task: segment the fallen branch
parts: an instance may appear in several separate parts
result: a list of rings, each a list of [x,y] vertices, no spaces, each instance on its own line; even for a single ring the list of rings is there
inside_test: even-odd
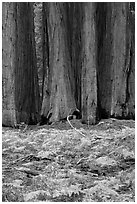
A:
[[[70,126],[77,132],[83,136],[86,137],[86,135],[85,135],[80,131],[75,128],[71,123],[69,119],[70,116],[74,117],[72,116],[74,115],[68,115],[67,118],[67,120]]]

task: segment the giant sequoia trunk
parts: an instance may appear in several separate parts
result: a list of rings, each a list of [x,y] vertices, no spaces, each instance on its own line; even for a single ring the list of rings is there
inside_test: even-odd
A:
[[[134,108],[134,97],[133,93],[130,92],[130,79],[134,84],[134,76],[132,72],[134,68],[131,61],[132,61],[133,48],[134,46],[132,43],[132,33],[131,28],[132,24],[130,16],[131,14],[130,10],[129,3],[113,3],[115,4],[111,4],[112,10],[112,26],[113,38],[112,51],[113,61],[111,66],[112,72],[112,81],[113,79],[112,86],[111,108],[111,116],[119,117],[123,118],[126,117],[130,117],[132,116],[132,112]],[[129,99],[130,101],[131,106],[129,108]]]
[[[38,81],[36,69],[36,62],[34,38],[33,25],[33,11],[31,3],[10,3],[6,2],[8,3],[3,3],[3,125],[11,125],[13,126],[22,121],[28,123],[32,122],[36,122],[39,112],[39,102]]]
[[[72,71],[73,77],[71,82],[74,92],[75,99],[77,107],[82,113],[82,122],[90,124],[95,124],[97,117],[97,89],[96,68],[97,70],[96,62],[97,58],[96,47],[97,43],[96,36],[96,23],[95,19],[96,9],[96,3],[67,3],[67,24],[69,32],[69,37],[68,35],[69,42],[69,46],[68,44],[71,60]]]
[[[52,116],[51,120],[58,120],[66,116],[73,107],[77,106],[82,113],[82,121],[89,124],[96,124],[98,117],[102,118],[109,117],[134,118],[134,66],[134,14],[131,10],[131,3],[89,3],[47,3],[47,10],[48,15],[47,19],[48,23],[47,24],[49,40],[49,71],[48,86],[44,91],[44,98],[42,108],[42,114],[46,116],[51,112]]]
[[[134,60],[134,14],[131,9],[130,3],[125,3],[112,3],[98,4],[98,16],[97,20],[98,34],[98,74],[99,100],[101,115],[101,117],[109,117],[111,116],[121,118],[134,118],[134,107],[135,103],[134,98],[135,98],[134,87],[134,67],[135,69]]]
[[[11,3],[3,3],[2,6],[2,32],[2,70],[3,68],[2,77],[2,101],[3,99],[2,106],[2,123],[8,126],[10,125],[14,126],[15,123],[16,125],[16,120],[15,101],[15,76],[14,72],[16,61],[16,53],[15,49],[16,41],[16,34],[15,36],[16,31],[15,16],[14,16],[16,9],[16,5],[17,4],[9,2]]]
[[[68,39],[67,35],[69,31],[67,30],[66,21],[67,23],[66,8],[66,3],[47,3],[47,19],[49,42],[49,70],[48,85],[47,90],[45,86],[44,91],[44,97],[42,106],[42,110],[41,114],[45,116],[46,118],[49,114],[51,115],[50,120],[51,121],[57,121],[66,117],[73,112],[76,107],[74,98],[73,89],[71,85],[71,76],[72,78],[71,67],[70,58],[68,46]]]
[[[43,11],[42,15],[43,23],[41,23],[43,34],[37,33],[43,45],[39,48],[39,42],[37,42],[37,50],[41,54],[43,61],[42,96],[43,99],[41,111],[41,115],[47,118],[52,122],[65,118],[77,108],[82,112],[82,121],[88,124],[95,124],[98,117],[103,118],[109,117],[126,118],[134,118],[135,114],[135,82],[134,78],[135,70],[135,50],[134,46],[135,42],[135,29],[134,3],[86,3],[55,3],[51,2],[49,3],[43,3]],[[39,94],[37,73],[36,66],[36,58],[33,27],[33,14],[32,3],[3,3],[3,84],[3,124],[10,125],[14,125],[21,121],[28,123],[31,121],[36,123],[40,108],[39,101]]]
[[[74,95],[77,108],[80,110],[81,110],[81,73],[82,69],[81,62],[82,51],[81,53],[82,48],[81,37],[83,33],[82,27],[83,29],[82,20],[83,16],[82,9],[82,3],[75,3],[69,2],[71,3],[67,3],[67,22],[68,32],[68,46],[70,54],[71,64],[71,68],[72,70],[71,75],[73,75],[71,83],[73,88]]]
[[[82,116],[83,122],[85,122],[89,124],[95,124],[97,120],[97,77],[96,70],[97,68],[96,63],[97,57],[96,48],[97,44],[96,37],[96,26],[95,17],[96,9],[96,5],[97,4],[89,2],[91,3],[84,3],[83,6],[83,17],[82,42],[82,69],[82,78],[81,76],[82,90],[81,94],[82,100]]]

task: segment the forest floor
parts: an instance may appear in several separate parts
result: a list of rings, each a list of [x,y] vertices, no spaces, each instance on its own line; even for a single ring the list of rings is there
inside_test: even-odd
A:
[[[30,201],[63,202],[126,202],[135,202],[135,127],[135,121],[131,120],[124,120],[109,119],[103,120],[97,125],[93,126],[88,126],[81,124],[79,120],[72,120],[71,122],[82,134],[71,128],[67,121],[63,123],[61,122],[48,126],[29,126],[25,128],[16,129],[3,127],[2,132],[2,187],[2,196],[3,202],[26,202]]]

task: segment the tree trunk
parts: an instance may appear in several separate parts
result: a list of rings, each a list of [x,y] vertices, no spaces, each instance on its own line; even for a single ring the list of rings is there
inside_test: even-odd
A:
[[[43,13],[42,20],[43,28],[43,32],[42,36],[43,44],[42,49],[43,47],[43,74],[42,89],[42,98],[43,100],[44,93],[43,93],[45,88],[46,90],[48,86],[48,80],[49,76],[48,71],[49,73],[49,39],[48,32],[47,17],[46,4],[44,3],[42,3],[42,9]]]
[[[11,2],[10,3],[6,2],[8,3],[2,3],[2,51],[2,70],[3,68],[2,77],[2,100],[3,98],[2,105],[2,122],[3,124],[8,126],[12,125],[12,126],[16,125],[16,119],[15,100],[15,95],[14,97],[15,91],[15,75],[14,70],[16,62],[16,53],[15,49],[16,39],[15,30],[16,32],[16,27],[15,16],[14,16],[16,9],[16,4]]]
[[[95,124],[97,119],[97,77],[96,68],[97,70],[96,62],[97,58],[96,47],[97,43],[96,38],[96,26],[95,17],[96,7],[96,3],[90,3],[84,3],[83,6],[83,16],[82,43],[82,82],[81,80],[82,86],[82,90],[81,94],[82,100],[82,116],[83,122],[85,122],[89,124]]]
[[[27,123],[34,122],[36,124],[39,113],[39,97],[38,80],[36,66],[36,57],[35,48],[34,33],[33,16],[33,12],[32,3],[3,3],[3,64],[3,109],[3,124],[8,125],[16,125],[16,123],[24,122]],[[7,82],[5,86],[5,82],[4,84],[5,79]]]
[[[50,121],[58,121],[61,119],[65,118],[75,110],[76,106],[71,85],[71,68],[70,57],[68,47],[68,43],[67,32],[68,32],[66,24],[67,17],[66,14],[66,8],[67,4],[65,3],[53,3],[49,2],[51,3],[47,3],[47,17],[48,15],[47,21],[48,25],[49,43],[49,75],[48,90],[45,89],[44,92],[45,95],[42,106],[42,112],[41,114],[45,116],[46,118],[50,111],[51,116]]]
[[[99,103],[99,108],[101,112],[101,117],[108,117],[113,116],[111,117],[126,118],[133,118],[134,112],[134,33],[134,26],[132,15],[130,11],[129,3],[125,3],[107,3],[98,5],[98,17],[97,21],[98,33],[98,71]]]
[[[77,108],[80,110],[81,110],[81,73],[82,69],[81,62],[81,57],[82,51],[81,53],[82,47],[81,37],[82,35],[82,17],[83,15],[82,10],[83,12],[82,7],[83,3],[74,3],[71,2],[67,4],[67,14],[68,18],[67,19],[67,24],[69,32],[68,34],[69,44],[68,46],[69,48],[71,62],[71,66],[72,70],[71,73],[73,76],[71,77],[72,79],[71,83],[73,88],[74,95]]]
[[[130,4],[129,2],[128,19],[127,26],[127,30],[129,38],[130,48],[129,55],[130,59],[129,70],[127,77],[127,92],[129,93],[129,97],[127,101],[127,109],[126,116],[129,118],[135,119],[135,4],[136,3],[132,2]]]
[[[50,99],[49,92],[50,86],[49,65],[49,37],[47,20],[48,15],[47,14],[47,4],[43,2],[42,7],[43,17],[42,15],[43,32],[42,38],[43,42],[43,73],[42,91],[42,102],[41,115],[46,116],[47,116],[48,112],[49,112],[50,104]]]
[[[38,80],[36,66],[36,57],[35,48],[34,33],[33,12],[33,4],[31,3],[17,3],[17,43],[16,47],[17,55],[16,54],[17,60],[17,66],[15,67],[16,77],[16,85],[15,83],[16,91],[16,106],[18,113],[18,120],[20,121],[24,121],[28,123],[30,119],[31,120],[35,122],[37,121],[37,116],[39,113],[39,95]]]
[[[111,112],[111,116],[119,117],[123,118],[129,116],[130,112],[129,113],[128,102],[130,98],[129,81],[129,80],[131,73],[131,69],[134,67],[131,67],[131,52],[132,54],[131,36],[129,15],[130,15],[129,7],[129,3],[125,3],[121,2],[123,3],[116,3],[112,4],[112,15],[114,16],[112,19],[114,23],[112,28],[113,34],[113,44],[112,53],[113,59],[112,68],[111,66],[113,79],[112,85]]]
[[[41,115],[47,118],[51,121],[58,121],[65,118],[77,108],[82,112],[82,121],[88,124],[95,124],[100,114],[100,118],[114,117],[119,118],[134,118],[135,116],[135,55],[135,7],[135,3],[86,3],[55,3],[52,2],[48,3],[43,3],[43,25],[41,22],[43,33],[37,33],[41,39],[42,45],[40,51],[38,43],[38,50],[43,60],[43,80],[41,75],[42,95],[43,100],[42,103]],[[3,124],[13,126],[17,123],[23,121],[27,123],[31,122],[36,122],[39,114],[40,106],[38,81],[36,65],[36,59],[34,35],[33,14],[32,3],[3,3],[3,59],[2,63],[3,67],[2,85],[3,95]]]
[[[36,4],[35,2],[33,6],[34,8],[34,27],[35,37],[36,55],[36,59],[37,67],[39,87],[40,99],[40,107],[42,103],[43,93],[43,80],[44,76],[43,69],[43,61],[44,63],[43,54],[43,45],[44,47],[43,35],[44,31],[43,33],[44,26],[43,28],[43,12],[42,7],[43,3],[41,2],[36,2]]]

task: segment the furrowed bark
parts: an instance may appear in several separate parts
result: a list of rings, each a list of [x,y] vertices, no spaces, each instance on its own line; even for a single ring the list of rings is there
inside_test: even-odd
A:
[[[48,92],[44,90],[45,97],[43,101],[42,108],[42,114],[46,117],[49,112],[52,114],[50,119],[51,123],[53,121],[58,121],[61,119],[65,118],[75,110],[76,106],[73,94],[72,93],[71,82],[70,84],[71,78],[71,68],[69,52],[68,47],[67,31],[66,22],[66,3],[51,3],[51,2],[46,4],[47,6],[47,12],[48,18],[47,18],[49,38],[49,71]]]
[[[98,93],[99,109],[101,114],[101,118],[113,117],[120,118],[134,118],[134,107],[135,103],[134,98],[135,98],[134,87],[134,72],[135,68],[134,61],[134,18],[133,13],[131,13],[130,3],[125,3],[104,3],[98,4],[97,24],[98,36],[98,76]]]
[[[10,126],[16,126],[16,123],[24,122],[28,124],[29,123],[37,123],[38,118],[39,114],[39,93],[37,73],[36,66],[36,59],[35,46],[34,35],[33,14],[32,3],[10,3],[6,2],[8,3],[3,3],[3,8],[7,10],[3,10],[3,22],[5,21],[3,31],[3,79],[4,77],[3,83],[3,124]],[[6,78],[6,84],[4,81]]]
[[[3,125],[12,126],[16,126],[17,121],[16,119],[15,100],[15,77],[14,70],[16,62],[16,53],[15,49],[16,39],[15,32],[16,28],[16,24],[14,15],[16,10],[16,4],[11,2],[9,4],[8,2],[2,4],[2,31],[2,80],[2,123]]]
[[[96,38],[96,26],[95,19],[96,5],[97,4],[89,2],[91,3],[84,3],[83,8],[83,18],[82,43],[82,78],[81,76],[82,82],[81,80],[82,86],[82,90],[81,94],[82,100],[82,121],[88,124],[95,124],[97,120],[97,77],[96,68],[97,70],[96,63],[97,58],[96,49],[96,43],[97,45]]]

